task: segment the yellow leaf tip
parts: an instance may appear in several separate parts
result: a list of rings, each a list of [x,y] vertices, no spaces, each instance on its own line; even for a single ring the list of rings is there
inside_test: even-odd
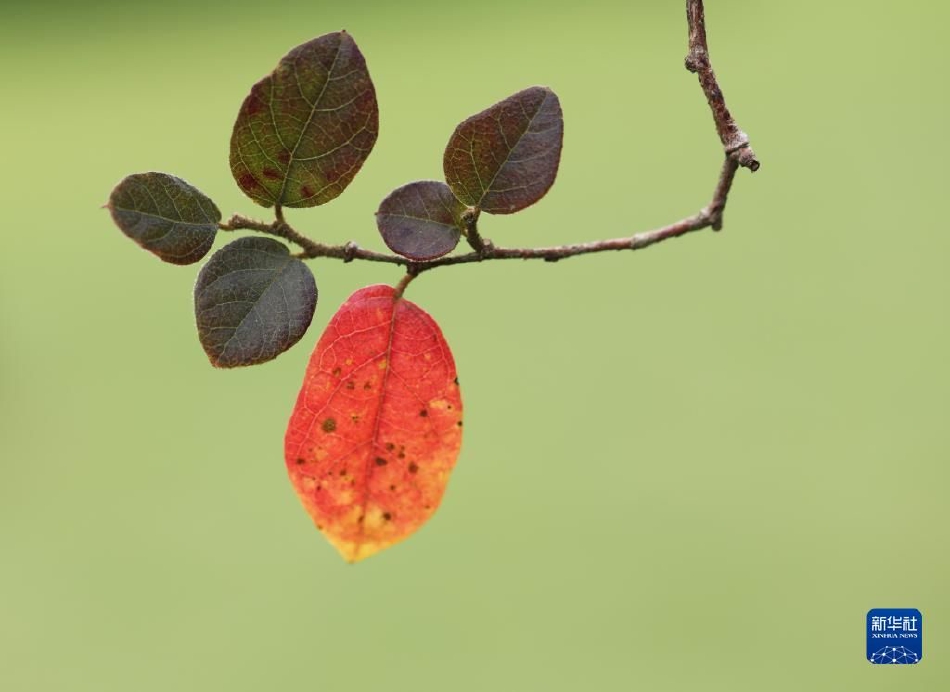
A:
[[[360,543],[342,540],[327,536],[327,538],[347,563],[354,564],[374,555],[390,545],[376,542],[366,542]]]

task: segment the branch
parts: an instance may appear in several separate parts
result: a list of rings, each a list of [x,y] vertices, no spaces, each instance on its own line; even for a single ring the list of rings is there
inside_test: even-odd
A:
[[[305,259],[324,257],[340,259],[347,263],[356,260],[380,262],[408,266],[413,263],[404,257],[361,249],[352,241],[342,245],[334,246],[316,242],[298,232],[284,220],[282,216],[270,224],[235,214],[226,222],[219,224],[219,229],[224,231],[253,230],[286,239],[301,247],[303,252],[297,254],[298,258]]]
[[[749,138],[737,125],[727,107],[710,63],[705,27],[703,0],[686,0],[689,34],[689,50],[685,63],[688,70],[697,74],[710,107],[726,155],[711,202],[696,214],[666,226],[627,237],[583,243],[539,248],[507,248],[497,247],[479,234],[477,227],[478,210],[469,210],[464,217],[465,234],[473,252],[420,262],[399,256],[362,249],[353,242],[335,246],[316,242],[298,232],[286,221],[280,208],[276,208],[276,220],[271,224],[236,215],[218,226],[222,230],[254,230],[283,238],[298,245],[303,251],[296,256],[302,259],[325,257],[340,259],[346,262],[359,260],[392,264],[407,267],[407,276],[399,286],[400,294],[414,277],[425,271],[444,266],[508,259],[557,261],[571,257],[608,251],[643,249],[663,241],[707,228],[717,231],[721,229],[724,209],[736,172],[740,166],[756,171],[761,166],[749,144]]]
[[[710,106],[719,136],[727,156],[734,159],[740,165],[754,171],[758,170],[760,164],[749,144],[749,137],[739,128],[728,109],[711,65],[706,35],[703,0],[687,0],[686,6],[689,35],[689,51],[685,60],[686,69],[696,74]]]

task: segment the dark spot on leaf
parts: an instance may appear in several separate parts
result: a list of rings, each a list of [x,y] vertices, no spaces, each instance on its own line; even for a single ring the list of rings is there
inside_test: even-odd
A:
[[[332,371],[332,376],[336,377],[340,376],[341,372],[341,368],[337,367]]]
[[[457,376],[453,381],[456,386],[460,385],[459,384],[459,380]]]
[[[310,198],[314,196],[314,192],[313,189],[306,185],[302,185],[300,189],[300,193],[302,198],[307,199],[305,198]]]
[[[384,458],[380,457],[376,457],[375,460],[375,464],[378,466],[384,466],[389,462]]]
[[[342,478],[343,477],[347,475],[347,470],[344,466],[339,472],[339,474]]]
[[[388,451],[392,451],[395,449],[395,445],[391,442],[385,444],[385,446]]]
[[[277,158],[278,162],[283,165],[287,165],[290,161],[291,155],[289,151],[283,150],[278,154]]]
[[[464,421],[460,420],[457,423],[458,428],[463,426],[463,422]]]
[[[384,512],[382,516],[382,518],[386,521],[390,521],[392,518],[392,514],[389,512]]]
[[[280,180],[282,176],[281,176],[280,172],[275,169],[271,168],[264,168],[262,172],[265,178],[276,180]]]
[[[365,515],[361,515],[360,517],[359,515],[358,522],[362,524],[365,518]]]
[[[448,410],[452,410],[453,408],[454,407],[450,404],[448,404],[447,407]]]
[[[371,383],[368,381],[364,383],[363,388],[365,390],[370,390],[372,387]]]
[[[422,409],[419,413],[419,416],[423,417],[427,417],[428,416],[428,412],[426,409]]]
[[[261,185],[251,173],[247,172],[241,174],[238,180],[240,186],[244,189],[262,189]]]
[[[297,457],[296,462],[298,465],[305,464],[306,462],[306,460],[302,458],[298,458]]]
[[[350,415],[352,423],[356,424],[360,421],[360,417],[359,415],[354,413]]]
[[[408,471],[412,474],[416,474],[418,471],[418,466],[415,462],[410,462],[408,466]]]
[[[352,390],[356,387],[354,381],[350,380],[351,381],[347,381],[345,386],[347,390]]]
[[[396,485],[392,484],[389,487],[390,491],[395,491],[396,489]]]
[[[328,433],[336,430],[337,424],[334,418],[328,417],[323,421],[322,426],[323,431]]]

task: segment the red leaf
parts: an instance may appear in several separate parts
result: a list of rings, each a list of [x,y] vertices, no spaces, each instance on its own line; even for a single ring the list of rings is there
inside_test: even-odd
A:
[[[285,438],[285,460],[293,486],[318,528],[349,562],[361,560],[408,537],[427,521],[439,505],[461,445],[462,407],[453,357],[437,324],[426,312],[405,299],[395,298],[392,286],[376,285],[357,290],[334,315],[312,354]]]

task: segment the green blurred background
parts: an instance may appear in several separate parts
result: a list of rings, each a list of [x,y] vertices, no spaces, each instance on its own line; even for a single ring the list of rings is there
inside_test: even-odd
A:
[[[294,44],[345,27],[360,43],[377,86],[382,125],[376,149],[346,195],[322,208],[289,212],[290,220],[320,238],[382,248],[371,214],[389,190],[412,179],[440,177],[443,145],[458,121],[525,86],[546,83],[560,93],[567,123],[560,178],[544,201],[517,216],[484,218],[482,231],[500,244],[540,245],[626,235],[690,215],[709,200],[722,156],[702,93],[683,65],[686,32],[682,1],[625,3],[231,2],[196,4],[5,4],[0,28],[3,248],[0,263],[0,690],[545,690],[950,690],[948,354],[946,200],[948,147],[944,3],[710,2],[707,12],[713,60],[729,103],[764,164],[759,174],[739,173],[721,235],[705,232],[642,252],[580,258],[557,264],[496,263],[437,271],[412,285],[409,296],[436,316],[454,349],[467,406],[464,449],[441,510],[418,536],[359,565],[347,566],[313,528],[284,477],[281,437],[311,348],[336,306],[363,284],[398,280],[394,267],[312,262],[322,296],[312,330],[298,347],[264,367],[213,371],[195,339],[190,292],[198,268],[166,266],[125,239],[99,205],[125,173],[157,169],[181,176],[214,198],[223,211],[263,215],[233,184],[226,161],[231,125],[245,94]],[[917,607],[926,629],[922,664],[883,670],[864,661],[864,616],[871,607]]]

